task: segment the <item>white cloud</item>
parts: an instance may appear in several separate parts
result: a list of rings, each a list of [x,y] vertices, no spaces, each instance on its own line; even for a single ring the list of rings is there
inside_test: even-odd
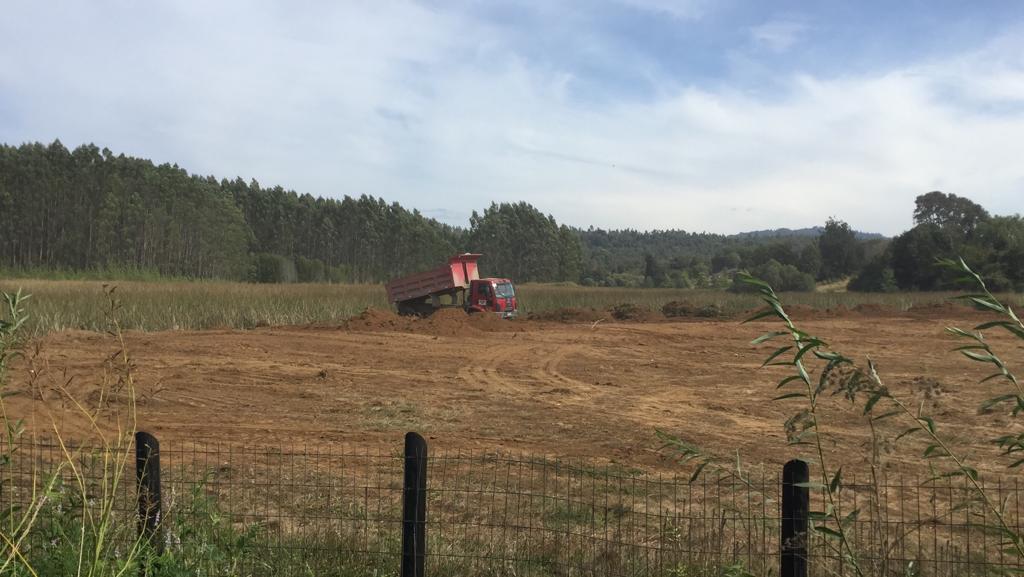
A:
[[[709,6],[708,0],[615,0],[618,2],[636,9],[662,14],[683,20],[699,19],[705,14]]]
[[[17,121],[0,124],[0,141],[61,140],[70,146],[86,141],[225,178],[239,175],[320,195],[373,194],[455,221],[493,201],[525,200],[571,224],[644,228],[680,228],[726,232],[784,226],[811,226],[837,214],[859,229],[895,233],[909,226],[914,196],[936,188],[969,196],[998,213],[1018,211],[1024,171],[1018,159],[1024,122],[1019,39],[999,38],[971,55],[853,76],[829,77],[795,74],[778,80],[785,92],[767,97],[724,87],[680,85],[678,79],[658,76],[659,91],[647,100],[602,98],[599,104],[572,99],[575,71],[527,59],[503,29],[464,16],[411,3],[389,2],[356,7],[328,4],[315,11],[253,9],[247,4],[178,4],[174,10],[131,4],[41,14],[34,4],[21,4],[0,27],[11,48],[0,53],[0,113]],[[54,35],[37,37],[26,24],[46,20]]]
[[[793,19],[779,19],[769,21],[751,28],[749,32],[752,40],[758,45],[777,53],[785,52],[795,45],[809,29],[808,25],[801,21]]]

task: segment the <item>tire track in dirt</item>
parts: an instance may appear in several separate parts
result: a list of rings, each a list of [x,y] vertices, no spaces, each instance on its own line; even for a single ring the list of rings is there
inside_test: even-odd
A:
[[[490,354],[483,361],[460,367],[458,377],[475,391],[478,385],[487,391],[500,392],[502,396],[535,402],[542,401],[548,404],[564,404],[571,401],[575,404],[589,404],[587,396],[599,391],[594,386],[565,375],[559,368],[573,347],[559,344],[545,345],[518,346],[502,348],[497,354]]]
[[[459,378],[474,390],[491,391],[506,393],[511,397],[526,398],[532,397],[536,393],[518,379],[502,374],[502,368],[510,365],[523,356],[522,347],[506,347],[498,349],[498,353],[491,353],[481,359],[477,357],[471,360],[475,364],[467,364],[460,367],[457,374]],[[530,348],[527,355],[532,356],[537,350]]]
[[[559,368],[566,358],[572,351],[572,347],[557,344],[541,361],[538,367],[531,372],[531,376],[539,382],[557,385],[541,393],[546,395],[557,394],[571,394],[578,400],[583,400],[585,395],[592,395],[599,390],[592,385],[565,375]]]
[[[783,423],[800,405],[795,401],[770,402],[781,371],[757,369],[769,348],[749,344],[766,326],[741,326],[732,320],[587,325],[525,322],[445,334],[335,329],[282,328],[241,331],[173,331],[127,335],[137,369],[139,423],[170,443],[230,436],[265,442],[348,442],[391,451],[408,429],[424,431],[439,448],[485,450],[502,447],[662,467],[663,457],[650,452],[659,445],[652,431],[664,429],[719,455],[741,454],[746,460],[782,462],[800,453],[786,443]],[[920,397],[917,377],[934,377],[944,390],[935,405],[967,450],[982,450],[1013,421],[1001,413],[979,413],[977,405],[1001,391],[993,382],[979,384],[978,370],[946,352],[951,345],[942,330],[946,324],[964,324],[964,318],[908,322],[899,317],[886,324],[857,318],[809,321],[806,329],[827,337],[854,359],[872,355],[898,393],[911,400]],[[118,348],[109,338],[79,331],[45,336],[40,358],[55,386],[73,377],[69,388],[76,398],[89,400],[110,376],[105,360]],[[28,368],[23,361],[12,366],[7,410],[25,418],[30,431],[51,431],[51,419],[75,436],[90,434],[93,425],[52,392],[39,399],[30,389]],[[829,397],[827,409],[837,435],[828,453],[838,461],[859,463],[868,438],[859,411],[850,411],[844,399]]]

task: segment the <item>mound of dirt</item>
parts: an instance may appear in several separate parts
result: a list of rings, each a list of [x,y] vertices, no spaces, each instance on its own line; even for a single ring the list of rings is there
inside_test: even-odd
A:
[[[445,308],[437,311],[428,317],[417,319],[413,328],[415,332],[440,336],[455,336],[465,332],[467,327],[469,315],[461,309],[455,308]]]
[[[810,306],[801,304],[789,304],[784,306],[785,311],[790,318],[796,321],[804,321],[828,319],[830,315],[829,311],[820,310]],[[741,319],[747,319],[764,310],[763,307],[747,311],[741,315]],[[774,316],[769,316],[758,319],[761,322],[779,322],[778,318]]]
[[[799,320],[813,320],[826,317],[827,313],[808,305],[798,304],[784,305],[787,313],[791,318]]]
[[[974,312],[976,311],[971,307],[950,302],[935,302],[925,304],[915,305],[909,308],[907,312],[912,315],[929,318],[933,317],[940,318],[946,318],[950,316]]]
[[[345,330],[381,332],[403,332],[441,336],[456,336],[471,331],[497,332],[502,331],[512,331],[518,328],[516,323],[501,319],[496,315],[483,313],[477,314],[468,314],[460,308],[443,308],[424,318],[412,316],[402,316],[392,312],[369,308],[359,315],[348,320],[342,325]]]
[[[826,315],[828,318],[841,319],[849,318],[854,315],[853,311],[845,305],[840,304],[834,307],[829,308],[825,310]]]
[[[608,318],[608,315],[594,308],[561,308],[552,310],[532,312],[528,315],[528,320],[563,322],[563,323],[586,322],[591,323],[599,320]]]
[[[503,319],[496,314],[480,313],[468,315],[467,324],[474,329],[486,332],[503,332],[520,330],[524,329],[522,321]]]
[[[345,330],[374,331],[401,331],[410,329],[413,318],[401,316],[394,312],[372,308],[368,308],[360,314],[345,321],[342,326]]]
[[[657,313],[645,307],[631,303],[621,303],[610,308],[609,312],[614,319],[620,321],[629,321],[640,322],[654,320],[658,317]]]
[[[895,313],[895,309],[876,303],[863,303],[855,306],[852,311],[864,316],[891,316]]]
[[[660,319],[659,314],[647,308],[631,303],[622,303],[603,311],[593,308],[562,308],[531,313],[528,318],[532,320],[561,322],[566,323],[592,323],[603,320],[609,320],[639,322]]]

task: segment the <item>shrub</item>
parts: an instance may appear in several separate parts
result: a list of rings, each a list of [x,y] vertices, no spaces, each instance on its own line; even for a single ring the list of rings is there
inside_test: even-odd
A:
[[[614,319],[619,320],[642,320],[651,312],[647,309],[632,303],[623,303],[613,306],[609,311]]]
[[[811,275],[802,272],[793,265],[784,265],[772,259],[752,269],[750,274],[781,291],[790,292],[812,292],[816,287],[814,279]],[[736,292],[756,292],[751,286],[742,280],[742,275],[736,274],[729,291]]]
[[[275,254],[262,253],[254,256],[249,275],[250,282],[263,283],[288,283],[297,281],[296,266],[291,259]]]
[[[898,288],[892,267],[888,264],[889,258],[884,253],[875,258],[864,267],[859,274],[852,279],[848,286],[848,290],[859,292],[896,292]]]
[[[349,282],[351,281],[351,275],[347,267],[343,266],[325,266],[325,280],[330,283],[339,284]]]

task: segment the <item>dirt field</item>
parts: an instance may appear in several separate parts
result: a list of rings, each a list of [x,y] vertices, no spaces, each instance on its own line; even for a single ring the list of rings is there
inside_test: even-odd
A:
[[[136,368],[140,428],[154,432],[166,443],[195,439],[275,445],[331,443],[396,452],[405,431],[416,430],[431,438],[435,450],[484,452],[498,449],[587,459],[655,470],[672,468],[655,435],[656,428],[667,431],[728,460],[738,452],[745,463],[778,463],[801,453],[786,444],[783,423],[800,401],[771,402],[781,370],[757,369],[770,346],[752,347],[748,342],[770,327],[765,323],[741,325],[734,321],[625,322],[578,320],[562,322],[524,321],[503,322],[448,310],[428,320],[415,321],[372,311],[341,326],[288,327],[238,331],[127,333],[127,340]],[[973,312],[943,307],[899,314],[873,310],[827,315],[808,310],[795,313],[805,328],[856,359],[870,353],[892,390],[935,417],[940,430],[984,469],[1002,469],[986,440],[1021,428],[1003,410],[979,415],[978,404],[1004,387],[1001,383],[978,384],[986,369],[949,351],[955,342],[942,331],[949,323],[970,326],[980,319]],[[32,431],[46,430],[53,419],[63,432],[83,436],[88,423],[59,390],[60,386],[89,407],[99,402],[105,359],[118,349],[112,337],[96,333],[60,331],[43,339],[33,365],[39,372],[33,392],[26,364],[14,368],[7,408],[11,415],[26,417]],[[859,409],[834,396],[825,407],[836,436],[829,444],[833,457],[851,465],[865,461],[870,439]],[[1021,345],[997,338],[1008,362],[1024,365]],[[889,469],[923,471],[917,460],[888,459]],[[893,421],[889,433],[906,428]]]

